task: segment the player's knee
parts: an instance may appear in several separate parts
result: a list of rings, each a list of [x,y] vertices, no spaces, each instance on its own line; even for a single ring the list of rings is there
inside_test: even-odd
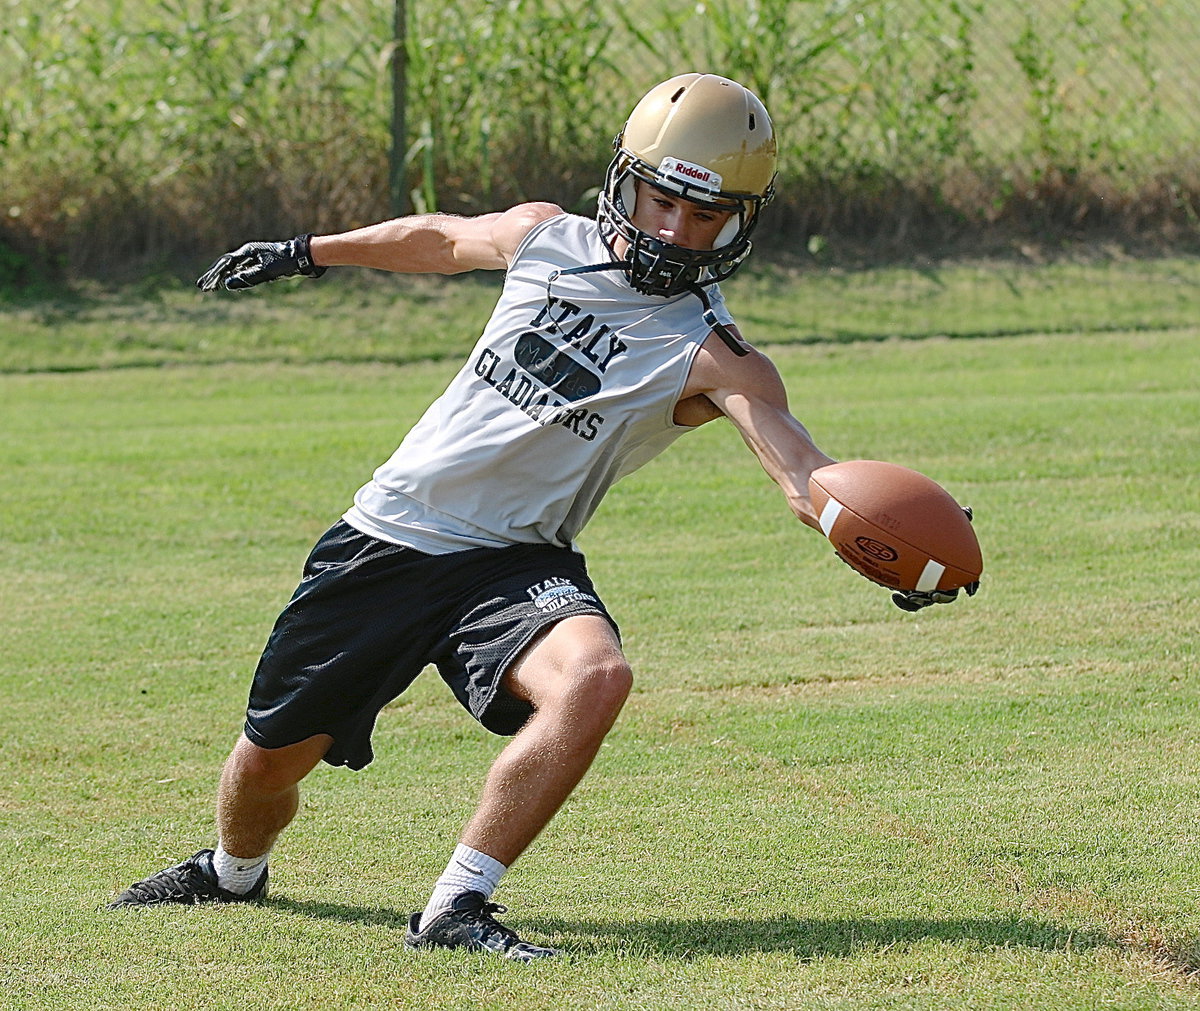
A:
[[[297,745],[276,749],[264,749],[243,738],[238,743],[229,759],[229,771],[241,786],[262,794],[277,794],[289,789],[301,781],[312,768],[315,762],[312,756],[321,750],[321,742],[314,739],[308,747]]]
[[[621,654],[610,654],[600,657],[589,658],[570,673],[570,693],[574,707],[585,713],[591,713],[601,722],[610,722],[621,709],[631,690],[633,682],[633,673],[626,659]]]

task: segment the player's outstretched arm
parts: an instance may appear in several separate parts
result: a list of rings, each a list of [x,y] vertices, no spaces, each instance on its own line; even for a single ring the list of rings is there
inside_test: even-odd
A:
[[[312,244],[314,259],[322,266],[348,265],[367,267],[395,272],[452,274],[477,269],[506,269],[521,242],[534,226],[550,217],[563,213],[557,205],[546,203],[526,203],[501,212],[472,217],[439,214],[419,215],[395,219],[345,233],[315,237]]]
[[[528,232],[539,222],[562,212],[561,208],[549,203],[528,203],[504,211],[469,218],[443,214],[417,215],[394,219],[344,233],[319,236],[305,235],[280,242],[250,242],[219,258],[196,282],[200,290],[241,290],[283,277],[298,276],[319,277],[330,266],[359,266],[395,272],[453,274],[476,269],[505,269]]]
[[[773,363],[763,354],[752,348],[743,356],[735,355],[717,336],[710,336],[698,355],[689,378],[689,390],[704,394],[733,424],[767,473],[783,492],[792,511],[801,521],[819,531],[821,526],[808,494],[808,479],[812,471],[835,461],[816,446],[804,425],[790,413],[785,388]]]
[[[767,472],[782,489],[794,514],[808,525],[824,534],[808,492],[809,478],[813,471],[836,461],[817,448],[804,426],[790,413],[785,388],[771,360],[751,347],[745,356],[736,356],[715,334],[706,341],[689,375],[688,394],[701,394],[732,422]],[[934,604],[946,604],[957,598],[958,590],[940,591],[894,590],[891,600],[904,611],[917,611]],[[978,580],[964,587],[968,596],[976,593]]]

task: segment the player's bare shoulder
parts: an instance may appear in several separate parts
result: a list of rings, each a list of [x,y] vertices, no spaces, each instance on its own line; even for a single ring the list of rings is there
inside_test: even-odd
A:
[[[783,394],[783,387],[777,370],[769,358],[751,344],[745,342],[735,327],[728,327],[739,342],[741,354],[735,353],[717,333],[710,333],[694,359],[685,388],[684,397],[717,394],[727,396],[732,394],[777,396]]]
[[[506,210],[471,217],[437,214],[421,218],[429,231],[441,237],[449,250],[448,265],[442,265],[437,269],[446,273],[478,269],[505,269],[510,265],[521,243],[534,227],[551,217],[564,213],[557,205],[538,202],[517,205]]]
[[[507,263],[511,262],[518,248],[532,229],[548,219],[565,213],[561,206],[548,202],[530,202],[517,205],[497,215],[492,227],[493,242]]]

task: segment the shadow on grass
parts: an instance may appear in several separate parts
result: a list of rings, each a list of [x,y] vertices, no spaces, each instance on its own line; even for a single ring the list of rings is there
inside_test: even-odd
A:
[[[308,917],[329,919],[349,923],[378,926],[388,926],[402,931],[406,928],[410,912],[403,912],[381,907],[372,908],[319,901],[299,901],[281,897],[269,897],[265,903],[267,907]]]
[[[848,957],[929,940],[948,941],[982,949],[1027,948],[1048,951],[1074,951],[1118,947],[1114,939],[1095,931],[1073,931],[1045,921],[1016,917],[990,918],[808,918],[783,916],[760,919],[739,918],[706,920],[660,919],[628,922],[591,922],[536,917],[523,922],[521,927],[551,936],[569,937],[594,944],[598,948],[629,947],[667,958],[690,958],[702,955],[735,956],[756,953],[783,952],[804,960],[822,957]]]
[[[1069,930],[1047,921],[1014,916],[986,918],[808,918],[783,915],[769,918],[689,919],[658,919],[608,922],[536,917],[507,917],[505,922],[523,932],[528,931],[572,951],[625,949],[656,957],[686,959],[702,955],[735,956],[757,953],[784,952],[801,959],[853,956],[928,940],[949,941],[983,949],[1024,948],[1048,951],[1078,951],[1119,947],[1118,942],[1101,932]],[[277,898],[268,900],[269,906],[301,915],[405,930],[408,914],[389,909]]]

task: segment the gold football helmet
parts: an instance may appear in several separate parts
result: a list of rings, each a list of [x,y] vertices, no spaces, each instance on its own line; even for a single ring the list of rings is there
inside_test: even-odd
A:
[[[626,257],[632,287],[646,294],[673,295],[725,279],[735,271],[751,249],[750,237],[774,191],[776,145],[771,121],[762,101],[740,84],[716,75],[689,73],[658,84],[637,104],[614,144],[616,155],[609,167],[599,199],[598,220],[606,242],[619,235],[631,245]],[[733,214],[710,250],[693,250],[667,243],[638,229],[633,223],[637,180],[688,200]]]

